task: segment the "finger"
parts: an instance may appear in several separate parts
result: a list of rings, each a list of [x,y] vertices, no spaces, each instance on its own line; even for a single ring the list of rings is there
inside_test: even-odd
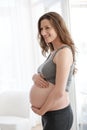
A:
[[[50,86],[48,84],[44,83],[43,83],[40,85],[44,88],[48,88]]]
[[[39,82],[40,86],[45,87],[49,87],[49,83],[46,81],[44,80],[42,80]]]
[[[49,87],[49,83],[40,76],[38,76],[35,83],[38,85],[40,86],[38,87],[44,87],[42,88],[46,87],[45,88],[48,87]]]

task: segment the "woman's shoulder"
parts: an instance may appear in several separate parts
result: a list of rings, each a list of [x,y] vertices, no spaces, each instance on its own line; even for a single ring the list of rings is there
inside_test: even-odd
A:
[[[55,50],[53,58],[56,54],[61,53],[65,54],[63,53],[65,52],[69,53],[70,52],[71,54],[72,50],[71,52],[71,47],[68,45],[63,45],[60,47],[56,50]]]
[[[70,62],[68,61],[73,62],[73,57],[72,52],[70,47],[66,45],[67,46],[63,46],[56,51],[53,59],[54,62],[58,62],[60,59],[61,62],[67,60],[67,62]]]

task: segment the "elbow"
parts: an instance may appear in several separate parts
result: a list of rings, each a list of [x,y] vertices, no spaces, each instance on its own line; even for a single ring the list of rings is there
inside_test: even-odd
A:
[[[64,92],[56,92],[55,97],[57,99],[65,97],[64,96]]]

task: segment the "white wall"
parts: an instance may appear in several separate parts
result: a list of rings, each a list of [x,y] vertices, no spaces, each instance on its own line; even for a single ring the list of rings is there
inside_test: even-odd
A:
[[[0,0],[0,90],[7,89],[25,89],[29,90],[29,88],[31,85],[31,77],[34,70],[35,59],[34,58],[33,46],[32,37],[33,39],[32,32],[31,13],[31,8],[29,0]]]

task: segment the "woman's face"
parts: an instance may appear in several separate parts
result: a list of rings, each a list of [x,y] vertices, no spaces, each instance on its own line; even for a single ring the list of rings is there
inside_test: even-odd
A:
[[[51,42],[51,43],[54,42],[57,37],[57,34],[54,28],[48,19],[45,19],[41,21],[40,28],[40,32],[42,36],[47,44]]]

